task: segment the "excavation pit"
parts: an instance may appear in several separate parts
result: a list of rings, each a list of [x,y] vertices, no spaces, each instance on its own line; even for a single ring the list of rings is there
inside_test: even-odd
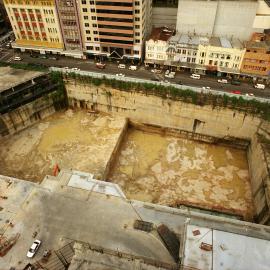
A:
[[[75,111],[69,110],[65,112],[59,112],[15,134],[0,140],[0,174],[36,182],[41,182],[46,175],[52,175],[56,164],[61,168],[78,170],[93,173],[96,179],[101,179],[104,173],[105,168],[121,132],[126,122],[125,118],[121,117],[114,117],[104,113],[95,114],[84,111]]]
[[[215,144],[203,142],[199,140],[192,140],[184,137],[191,137],[192,133],[181,134],[167,129],[156,127],[154,128],[141,125],[134,125],[130,124],[130,126],[115,158],[114,163],[108,176],[109,180],[117,184],[121,187],[128,198],[143,201],[176,207],[183,205],[204,209],[221,212],[241,217],[248,220],[252,218],[253,214],[253,202],[251,190],[246,151],[244,144],[246,142],[231,146],[228,140],[226,144]],[[204,137],[204,141],[212,139]]]

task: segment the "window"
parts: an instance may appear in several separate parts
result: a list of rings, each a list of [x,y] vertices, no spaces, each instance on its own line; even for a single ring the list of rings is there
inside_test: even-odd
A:
[[[139,14],[140,12],[140,10],[135,10],[135,14]]]
[[[81,2],[82,4],[86,4],[86,0],[82,0]]]
[[[94,5],[96,3],[93,1],[88,2],[91,4],[89,5]]]
[[[97,26],[97,24],[93,24],[93,27],[96,28]]]
[[[135,20],[136,21],[140,21],[140,18],[136,17]]]
[[[139,1],[135,1],[135,6],[139,6],[140,4],[140,2]]]
[[[83,8],[82,10],[83,12],[87,12],[87,8]]]
[[[85,27],[89,27],[89,23],[85,23]]]
[[[137,32],[136,31],[135,36],[140,36],[140,34],[141,33]]]
[[[86,49],[89,50],[93,50],[93,46],[86,46]]]
[[[231,56],[229,55],[227,55],[226,59],[229,60],[231,59]]]
[[[135,25],[135,29],[140,29],[140,25]]]
[[[182,52],[184,54],[186,54],[186,50],[184,48]]]
[[[84,16],[84,18],[83,16],[84,20],[88,20],[88,16]]]
[[[95,31],[92,33],[97,34],[98,34],[98,31]]]
[[[100,50],[100,47],[95,47],[95,50],[98,51]]]
[[[136,39],[135,42],[136,43],[140,43],[140,40]]]
[[[99,41],[99,39],[98,38],[94,38],[94,41]]]
[[[92,18],[91,16],[92,20],[96,20],[96,16],[92,16]]]
[[[93,9],[90,9],[92,13],[93,11],[93,13],[97,10]]]
[[[86,30],[86,34],[90,34],[90,30]]]
[[[87,37],[87,41],[91,41],[91,37]]]
[[[134,50],[133,53],[137,55],[139,54],[139,51],[138,50]]]

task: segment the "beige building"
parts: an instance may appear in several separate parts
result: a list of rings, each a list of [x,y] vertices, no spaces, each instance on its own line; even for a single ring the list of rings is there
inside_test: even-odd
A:
[[[208,71],[214,71],[225,74],[239,74],[242,60],[245,53],[245,49],[242,43],[238,40],[233,40],[231,41],[225,38],[218,38],[214,37],[209,39],[209,44],[207,45],[199,44],[196,61],[197,64],[204,65]]]
[[[16,39],[12,47],[17,48],[23,51],[29,50],[33,51],[37,51],[41,53],[61,53],[63,50],[63,44],[54,0],[48,0],[44,1],[38,0],[4,0],[4,4],[8,14]]]
[[[168,60],[168,56],[167,52],[169,47],[168,40],[172,37],[173,31],[165,27],[162,27],[158,28],[154,28],[152,31],[150,38],[146,41],[145,58],[145,64],[151,64],[164,65],[166,60]]]
[[[151,0],[123,0],[89,1],[83,0],[79,2],[79,10],[81,22],[82,36],[84,47],[84,51],[88,57],[100,57],[122,59],[129,59],[140,60],[144,54],[144,42],[150,30],[151,20]]]

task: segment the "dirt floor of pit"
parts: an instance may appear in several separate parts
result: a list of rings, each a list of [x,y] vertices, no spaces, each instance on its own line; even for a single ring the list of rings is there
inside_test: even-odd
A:
[[[103,174],[106,165],[119,136],[125,122],[124,118],[111,116],[103,114],[93,115],[82,111],[76,112],[69,110],[63,113],[57,113],[35,125],[26,129],[19,133],[0,141],[0,174],[32,181],[40,181],[48,174],[52,175],[55,164],[58,164],[60,168],[70,168],[87,172],[93,173],[96,179],[99,179]]]
[[[174,206],[178,204],[186,204],[214,210],[226,211],[243,215],[247,218],[251,218],[253,213],[253,203],[251,191],[247,160],[245,151],[227,147],[219,146],[183,139],[171,137],[165,137],[158,134],[153,134],[130,128],[120,150],[119,156],[116,160],[115,165],[110,174],[110,181],[119,184],[127,196],[129,198],[166,205]]]

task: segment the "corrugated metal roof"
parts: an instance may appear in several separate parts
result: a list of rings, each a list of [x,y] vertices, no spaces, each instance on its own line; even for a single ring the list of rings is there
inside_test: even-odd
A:
[[[227,39],[223,37],[218,38],[220,39],[221,46],[225,48],[232,48],[231,42]]]

